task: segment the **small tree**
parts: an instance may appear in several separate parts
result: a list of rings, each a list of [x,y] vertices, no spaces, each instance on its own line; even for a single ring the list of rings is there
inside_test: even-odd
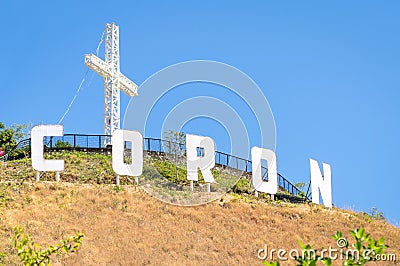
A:
[[[1,154],[10,156],[6,158],[23,158],[26,154],[26,148],[20,149],[15,149],[19,141],[25,138],[27,138],[28,132],[30,125],[25,124],[25,125],[14,124],[14,125],[10,127],[6,127],[3,123],[0,122],[0,144]]]
[[[176,176],[178,180],[178,157],[184,156],[185,152],[184,147],[186,144],[186,140],[185,133],[183,132],[176,132],[172,130],[171,130],[164,132],[166,142],[164,146],[165,146],[166,150],[167,153],[173,156],[175,167],[176,165]]]
[[[304,189],[306,185],[307,184],[303,182],[299,182],[295,184],[295,188],[296,186],[299,190],[300,191],[298,196],[305,198],[306,196],[306,192],[305,194]]]
[[[172,154],[178,156],[183,156],[184,154],[184,149],[182,149],[182,146],[185,146],[186,142],[185,132],[176,132],[172,130],[168,131],[164,132],[166,142],[167,153]]]
[[[14,137],[15,132],[14,131],[12,128],[6,128],[4,124],[0,122],[0,146],[5,153],[9,152],[12,148],[16,146],[17,142],[15,138]]]
[[[10,127],[6,127],[3,123],[0,122],[0,146],[4,152],[5,153],[7,153],[11,151],[17,144],[22,139],[27,137],[27,130],[29,129],[29,125],[25,124],[25,125],[14,124],[14,125]]]
[[[303,182],[299,182],[294,185],[300,190],[303,190],[306,184]]]

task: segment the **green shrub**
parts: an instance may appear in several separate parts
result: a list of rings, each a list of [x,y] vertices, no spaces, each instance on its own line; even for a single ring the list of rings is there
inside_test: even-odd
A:
[[[14,233],[13,238],[13,244],[21,261],[25,265],[35,265],[39,266],[44,265],[50,265],[50,259],[51,255],[56,254],[60,254],[64,253],[67,254],[72,253],[77,251],[81,244],[83,239],[84,235],[83,233],[76,233],[75,235],[68,238],[60,241],[60,243],[54,246],[50,246],[45,249],[41,246],[35,243],[32,239],[29,234],[25,234],[20,226],[15,226],[13,229]]]
[[[57,148],[72,148],[72,144],[68,142],[64,141],[58,140],[57,141],[54,147]]]
[[[249,180],[245,179],[246,178],[242,178],[233,186],[232,191],[235,193],[240,193],[238,194],[245,193],[250,193],[250,184]]]

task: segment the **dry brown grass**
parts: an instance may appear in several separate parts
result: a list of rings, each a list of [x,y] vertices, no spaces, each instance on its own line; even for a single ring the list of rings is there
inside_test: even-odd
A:
[[[298,249],[298,239],[315,247],[335,246],[335,241],[329,237],[338,230],[347,233],[357,227],[364,227],[374,238],[385,237],[390,248],[386,251],[400,256],[400,230],[384,221],[378,220],[372,221],[360,214],[341,210],[328,210],[320,206],[298,205],[283,203],[246,202],[228,195],[221,201],[194,207],[182,207],[165,204],[153,198],[137,187],[126,187],[117,193],[110,185],[89,185],[62,183],[43,183],[19,185],[14,183],[2,185],[3,204],[0,208],[1,212],[0,252],[6,253],[5,264],[14,264],[19,261],[10,243],[13,226],[20,225],[38,242],[43,245],[55,244],[61,239],[78,232],[85,232],[85,237],[79,252],[66,258],[54,258],[54,264],[71,265],[262,265],[257,256],[257,250],[267,245],[271,248]]]

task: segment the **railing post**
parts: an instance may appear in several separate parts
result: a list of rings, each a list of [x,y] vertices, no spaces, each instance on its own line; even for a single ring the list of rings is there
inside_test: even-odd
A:
[[[73,137],[74,141],[73,142],[73,146],[75,150],[76,147],[76,134],[74,134]]]
[[[101,137],[99,134],[98,138],[99,136],[98,141],[98,148],[101,148]]]

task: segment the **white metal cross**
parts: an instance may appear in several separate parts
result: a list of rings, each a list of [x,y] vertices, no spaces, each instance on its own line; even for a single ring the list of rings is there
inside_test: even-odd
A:
[[[105,61],[93,54],[86,54],[84,59],[85,65],[92,69],[104,78],[104,131],[105,135],[111,135],[115,130],[120,128],[120,90],[121,90],[130,97],[138,95],[137,90],[138,86],[120,72],[119,38],[119,27],[112,23],[110,24],[106,24],[105,57]],[[111,144],[110,138],[106,138],[105,145]]]

